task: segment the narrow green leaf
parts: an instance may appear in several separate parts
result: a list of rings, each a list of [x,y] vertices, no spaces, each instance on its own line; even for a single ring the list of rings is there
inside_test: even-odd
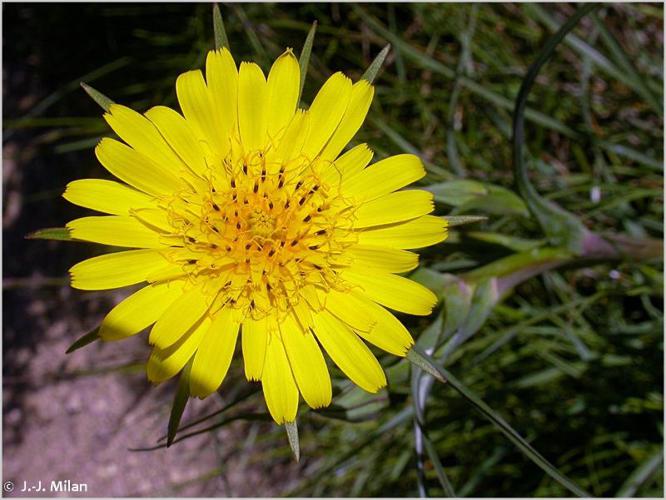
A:
[[[444,491],[446,497],[452,498],[456,496],[455,491],[445,471],[434,446],[428,436],[424,436],[424,443],[426,452],[435,470],[438,480]]]
[[[424,188],[434,194],[435,201],[456,207],[474,199],[488,194],[488,190],[484,184],[477,181],[466,179],[459,179],[445,182],[432,184]]]
[[[528,69],[527,73],[522,82],[515,104],[513,120],[513,153],[514,173],[518,189],[530,210],[538,220],[542,228],[554,245],[565,246],[572,251],[580,254],[583,249],[583,242],[588,231],[579,219],[556,204],[540,196],[527,175],[526,154],[524,146],[525,138],[525,129],[524,124],[528,97],[541,69],[550,59],[559,45],[574,28],[583,17],[602,4],[583,4],[562,26],[555,34],[548,39],[534,62]]]
[[[68,347],[65,354],[69,354],[79,349],[100,339],[99,334],[99,327],[89,332],[78,339]]]
[[[60,227],[58,228],[47,228],[38,230],[31,233],[25,236],[26,239],[36,239],[57,240],[68,241],[73,240],[71,236],[68,229],[64,227]]]
[[[408,352],[406,357],[411,363],[431,375],[442,383],[446,383],[446,379],[436,367],[433,363],[433,360],[419,347],[413,346]]]
[[[167,429],[167,447],[171,446],[178,430],[182,416],[190,396],[189,391],[191,366],[193,362],[194,357],[193,355],[182,371],[180,376],[171,411]]]
[[[476,197],[460,205],[456,211],[463,213],[470,210],[478,210],[484,213],[499,215],[511,215],[516,216],[529,217],[530,214],[524,201],[512,191],[500,186],[491,185],[487,185],[487,194],[484,196]]]
[[[81,81],[80,85],[84,90],[103,110],[108,112],[110,108],[114,103],[111,99],[106,96],[92,87]]]
[[[213,20],[214,34],[215,48],[219,50],[224,47],[230,50],[230,47],[220,10],[219,6],[216,2],[213,6]]]
[[[536,450],[496,412],[445,369],[437,365],[436,361],[430,356],[421,351],[417,353],[422,366],[427,366],[438,373],[436,378],[440,381],[444,380],[470,403],[486,418],[496,427],[534,463],[538,466],[547,474],[572,493],[580,497],[587,497],[591,496],[565,476]],[[412,348],[411,353],[418,348]]]
[[[300,460],[300,452],[298,430],[296,421],[292,422],[288,422],[284,423],[287,434],[289,444],[297,462]]]
[[[364,73],[361,78],[368,81],[369,83],[373,83],[374,79],[375,79],[378,72],[381,68],[390,50],[391,46],[390,44],[387,44],[380,52],[373,61]]]
[[[542,246],[545,244],[545,240],[533,240],[512,236],[507,234],[490,232],[470,231],[465,233],[465,236],[471,238],[488,243],[504,246],[505,247],[518,252],[528,251]]]
[[[468,316],[472,302],[472,298],[474,291],[473,287],[462,279],[456,277],[456,281],[447,286],[443,291],[444,303],[445,319],[443,327],[443,337],[448,337],[457,331],[463,324]]]
[[[448,226],[451,227],[459,226],[467,224],[485,221],[489,218],[488,217],[482,216],[445,216],[442,217],[448,221]]]
[[[298,103],[300,100],[302,95],[308,68],[311,53],[318,22],[314,20],[305,41],[299,57],[300,77],[299,97],[297,101]]]

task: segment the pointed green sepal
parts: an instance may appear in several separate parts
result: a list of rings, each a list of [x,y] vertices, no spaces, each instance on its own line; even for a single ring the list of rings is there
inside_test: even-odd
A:
[[[448,222],[448,227],[452,227],[459,226],[471,223],[481,222],[485,221],[489,218],[485,216],[446,216],[442,217]]]
[[[411,363],[431,375],[442,383],[446,383],[446,379],[440,370],[432,361],[432,359],[423,352],[420,347],[413,346],[408,352],[406,357]]]
[[[305,41],[299,57],[300,77],[299,97],[297,102],[300,102],[309,64],[310,57],[318,22],[314,20]]]
[[[298,463],[300,459],[300,451],[298,431],[297,424],[295,420],[294,421],[285,423],[285,428],[287,433],[288,441],[295,458]]]
[[[167,447],[171,446],[178,430],[181,419],[190,395],[189,389],[190,383],[190,374],[194,356],[192,357],[182,371],[180,376],[171,411],[167,429]]]
[[[99,332],[99,326],[81,337],[71,344],[66,351],[66,354],[69,354],[79,349],[100,339]]]
[[[71,234],[67,228],[63,227],[59,227],[57,228],[46,228],[35,231],[26,235],[25,238],[28,239],[35,239],[58,240],[67,241],[72,240]]]
[[[108,112],[110,108],[114,103],[111,99],[106,96],[92,87],[81,81],[80,85],[84,90],[104,111]]]
[[[374,59],[361,78],[369,82],[369,83],[373,83],[374,79],[381,68],[390,50],[391,46],[390,44],[387,44]]]
[[[220,49],[225,48],[230,49],[229,43],[221,14],[220,8],[216,2],[213,6],[213,23],[214,31],[215,49],[219,50]]]

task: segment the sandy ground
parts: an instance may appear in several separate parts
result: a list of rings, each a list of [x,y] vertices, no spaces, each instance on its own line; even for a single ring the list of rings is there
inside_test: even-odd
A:
[[[5,345],[5,359],[12,358],[5,368],[3,399],[4,447],[3,480],[14,482],[14,489],[5,496],[67,496],[66,492],[50,491],[50,481],[67,481],[87,485],[87,492],[69,491],[72,496],[263,496],[277,494],[297,472],[297,466],[286,461],[278,479],[278,470],[266,471],[260,464],[249,467],[245,466],[254,450],[246,450],[246,455],[228,456],[222,443],[245,438],[238,433],[250,432],[252,428],[241,423],[217,433],[207,433],[176,444],[170,448],[147,452],[131,452],[129,448],[152,446],[165,430],[172,396],[175,386],[173,382],[154,387],[147,382],[140,367],[129,373],[117,372],[86,374],[91,370],[99,370],[140,360],[149,352],[143,336],[112,344],[97,343],[66,356],[65,349],[79,332],[87,331],[72,314],[70,303],[81,301],[89,311],[110,303],[108,294],[83,294],[66,288],[51,287],[44,289],[25,288],[5,290],[5,302],[14,303],[19,295],[27,301],[24,320],[12,318],[6,329],[7,339],[22,334],[13,327],[28,323],[40,330],[39,341],[32,345]],[[210,398],[204,401],[192,400],[182,422],[220,407],[219,398]],[[117,300],[123,295],[117,292],[110,300]],[[274,424],[260,423],[268,431]],[[37,491],[40,482],[45,491]],[[223,464],[224,472],[216,471]]]

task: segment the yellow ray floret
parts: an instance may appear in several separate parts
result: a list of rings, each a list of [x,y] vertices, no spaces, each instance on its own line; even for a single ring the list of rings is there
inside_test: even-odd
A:
[[[431,291],[401,275],[418,266],[418,255],[408,250],[436,244],[446,238],[446,221],[430,214],[434,208],[432,194],[418,189],[402,189],[426,175],[419,157],[405,153],[370,164],[374,153],[363,143],[342,153],[365,119],[375,91],[367,81],[353,82],[340,72],[327,79],[307,110],[299,108],[300,67],[290,48],[275,61],[267,76],[256,63],[236,63],[227,48],[208,53],[205,71],[189,71],[177,77],[176,92],[181,112],[159,105],[142,114],[120,105],[112,105],[104,117],[120,140],[103,139],[95,150],[100,163],[121,182],[86,178],[69,184],[63,196],[70,202],[106,215],[79,218],[67,224],[73,238],[128,249],[86,260],[71,267],[72,286],[89,291],[146,284],[112,309],[102,322],[99,335],[105,340],[119,340],[150,328],[149,343],[154,347],[147,363],[147,377],[154,382],[165,381],[189,365],[190,394],[202,398],[218,390],[230,368],[239,337],[246,379],[261,382],[268,410],[278,424],[295,420],[300,395],[311,408],[320,408],[331,404],[332,385],[324,353],[359,387],[374,393],[386,385],[385,372],[365,342],[402,357],[414,343],[408,331],[390,310],[419,315],[429,315],[438,300]]]

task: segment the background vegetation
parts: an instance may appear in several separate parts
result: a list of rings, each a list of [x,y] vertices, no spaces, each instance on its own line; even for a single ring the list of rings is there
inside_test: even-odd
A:
[[[527,103],[524,145],[530,181],[545,199],[569,211],[540,210],[515,190],[511,125],[515,101],[523,78],[550,36],[573,14],[576,5],[510,4],[222,4],[227,33],[236,60],[256,60],[265,69],[287,46],[299,51],[314,19],[319,23],[304,93],[306,103],[330,72],[340,70],[357,79],[388,41],[393,47],[375,82],[378,91],[366,125],[354,140],[371,144],[379,157],[406,151],[421,155],[429,169],[424,184],[436,193],[439,215],[486,215],[487,220],[455,227],[446,243],[422,252],[422,267],[414,277],[432,285],[446,304],[428,319],[403,318],[423,347],[574,482],[594,496],[663,496],[663,272],[660,254],[663,236],[663,10],[662,4],[607,4],[582,20],[539,74]],[[103,251],[93,246],[23,239],[32,230],[61,225],[82,213],[58,197],[68,180],[107,176],[91,152],[101,136],[111,135],[98,107],[79,90],[83,80],[117,101],[142,111],[156,104],[176,105],[174,83],[178,73],[201,66],[213,42],[211,5],[177,4],[4,5],[3,125],[4,337],[5,417],[24,407],[31,385],[23,381],[34,365],[18,351],[33,349],[56,316],[68,325],[59,335],[71,342],[100,319],[114,298],[100,298],[93,305],[67,290],[66,270],[77,260]],[[230,459],[273,479],[263,494],[365,496],[444,495],[453,492],[460,496],[560,496],[570,494],[532,462],[452,388],[423,378],[403,360],[382,356],[390,381],[388,390],[371,398],[338,378],[335,406],[323,412],[300,411],[301,463],[294,464],[283,429],[265,421],[261,395],[243,380],[238,358],[213,407],[189,407],[183,425],[219,408],[224,411],[179,434],[213,425],[206,443],[219,451],[219,463],[199,468],[196,478],[165,485],[156,492],[178,494],[185,486],[214,484],[198,494],[229,494],[214,481],[228,474]],[[128,385],[140,379],[141,363],[149,349],[143,344],[125,358],[111,363],[90,351],[82,369],[53,374],[74,379],[112,371]],[[150,446],[165,432],[174,386],[160,393],[158,420],[134,447]],[[20,449],[27,424],[5,420],[5,444]],[[579,235],[615,233],[611,248],[580,244]],[[53,307],[54,295],[66,296],[67,311]],[[113,458],[120,463],[135,452],[124,451]],[[51,305],[34,311],[35,299]],[[167,451],[176,455],[187,439]]]

